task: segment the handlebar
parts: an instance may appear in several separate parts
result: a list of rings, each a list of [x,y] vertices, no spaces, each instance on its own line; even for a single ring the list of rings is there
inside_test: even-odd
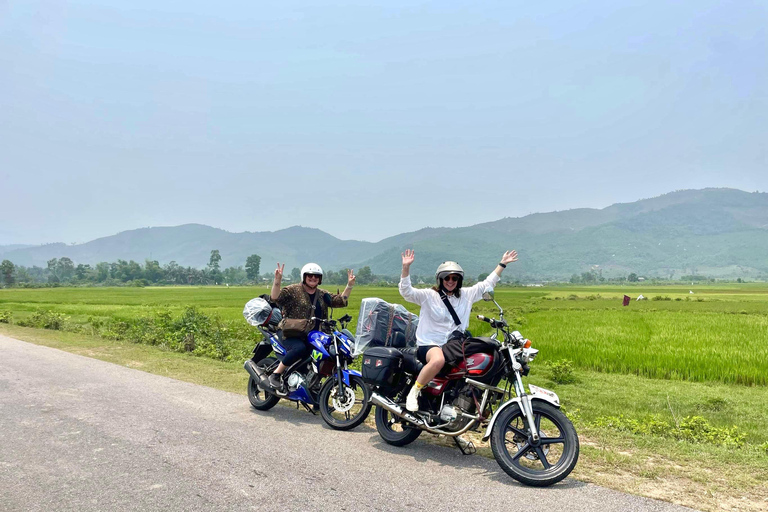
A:
[[[351,321],[352,317],[348,314],[346,314],[337,320],[333,319],[324,319],[312,316],[309,320],[315,321],[319,321],[321,325],[323,325],[331,327],[335,327],[337,322],[341,323],[343,328],[347,323]]]
[[[482,315],[477,315],[477,318],[482,321],[489,323],[494,328],[499,328],[508,327],[506,320],[494,320],[496,319],[486,317]]]

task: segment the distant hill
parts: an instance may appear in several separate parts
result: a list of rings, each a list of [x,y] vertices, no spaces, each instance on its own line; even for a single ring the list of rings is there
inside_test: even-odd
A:
[[[606,277],[625,275],[631,272],[648,276],[676,277],[692,273],[728,277],[768,276],[768,195],[728,189],[679,190],[651,199],[613,205],[602,209],[580,209],[534,214],[519,218],[507,218],[463,228],[427,228],[394,236],[376,243],[340,240],[320,230],[298,226],[273,232],[233,233],[199,224],[131,230],[77,245],[53,244],[31,247],[0,246],[0,257],[25,266],[44,266],[50,258],[67,256],[77,263],[95,263],[103,261],[155,259],[162,264],[174,261],[183,266],[203,267],[207,263],[212,249],[220,249],[222,267],[243,265],[248,255],[256,253],[262,257],[262,271],[268,271],[276,261],[287,262],[286,268],[298,267],[310,260],[330,269],[369,265],[374,273],[396,275],[400,269],[400,254],[405,247],[415,248],[417,258],[411,271],[417,274],[431,275],[439,263],[449,259],[459,261],[471,277],[491,270],[505,249],[516,248],[520,254],[520,261],[509,268],[505,276],[524,279],[560,279],[595,268]]]

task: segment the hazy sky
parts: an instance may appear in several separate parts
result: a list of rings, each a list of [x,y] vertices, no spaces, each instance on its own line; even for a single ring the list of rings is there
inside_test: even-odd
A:
[[[603,207],[686,188],[728,187],[768,191],[768,5],[765,1],[645,1],[627,2],[436,1],[256,2],[0,0],[0,244],[86,241],[129,229],[196,222],[233,231],[270,231],[295,225],[317,227],[338,237],[372,241],[428,226],[463,226],[510,216],[578,207]]]

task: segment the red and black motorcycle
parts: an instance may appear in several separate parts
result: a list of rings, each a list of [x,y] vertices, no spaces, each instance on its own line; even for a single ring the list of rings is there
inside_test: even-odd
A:
[[[377,430],[385,442],[397,446],[404,446],[414,441],[423,431],[452,437],[464,454],[475,452],[473,443],[461,437],[463,433],[485,427],[484,441],[489,439],[495,459],[505,472],[522,483],[534,486],[549,486],[565,478],[576,465],[579,452],[579,441],[572,423],[560,410],[559,398],[554,392],[529,384],[527,394],[521,378],[529,373],[529,364],[539,352],[517,331],[510,332],[501,308],[493,299],[493,291],[489,290],[483,297],[500,308],[500,320],[477,316],[498,330],[492,337],[470,338],[465,344],[464,358],[456,367],[446,368],[422,390],[419,400],[419,412],[408,412],[404,405],[406,396],[422,367],[413,348],[373,347],[363,353],[362,378],[372,387],[371,402],[377,406],[375,417]]]

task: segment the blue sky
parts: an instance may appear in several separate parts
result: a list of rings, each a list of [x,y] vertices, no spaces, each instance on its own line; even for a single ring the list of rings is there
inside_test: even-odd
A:
[[[535,212],[605,206],[687,188],[728,187],[768,191],[768,4],[761,2],[520,2],[516,1],[430,2],[213,2],[4,1],[0,7],[0,244],[86,241],[128,229],[196,222],[234,231],[270,231],[295,225],[317,227],[338,237],[372,241],[428,226],[462,226]]]

